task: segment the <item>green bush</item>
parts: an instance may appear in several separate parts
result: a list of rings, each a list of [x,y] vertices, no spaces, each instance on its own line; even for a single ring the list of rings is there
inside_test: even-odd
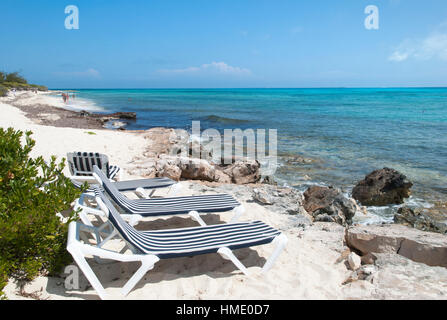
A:
[[[3,97],[7,95],[8,91],[8,89],[2,85],[0,85],[0,97]]]
[[[23,77],[17,72],[12,72],[14,73],[10,73],[6,74],[5,78],[5,82],[14,82],[23,84],[27,84],[27,80]]]
[[[8,278],[13,278],[21,285],[41,274],[52,274],[60,271],[63,266],[71,262],[70,257],[66,250],[68,223],[74,219],[76,214],[70,208],[72,202],[81,194],[62,173],[65,163],[64,158],[60,163],[56,163],[56,157],[52,157],[50,162],[46,163],[42,157],[31,158],[30,153],[35,144],[30,132],[23,133],[10,128],[6,130],[0,127],[0,294]],[[67,210],[68,221],[64,223],[56,214]]]
[[[48,88],[46,86],[40,85],[30,84],[29,87],[30,85],[31,89],[34,89],[40,91],[48,91]]]
[[[28,90],[48,91],[48,88],[45,86],[32,84],[28,84],[28,81],[17,72],[9,73],[4,72],[0,72],[0,87],[3,86],[7,89]],[[0,96],[2,96],[2,92],[0,88]]]

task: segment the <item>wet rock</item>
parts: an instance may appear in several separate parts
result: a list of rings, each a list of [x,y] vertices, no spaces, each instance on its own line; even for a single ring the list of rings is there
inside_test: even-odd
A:
[[[418,229],[424,231],[428,231],[440,233],[447,234],[447,210],[440,209],[436,208],[420,208],[412,209],[408,207],[401,207],[395,215],[394,220],[395,223],[401,224]]]
[[[297,155],[299,156],[291,156],[287,157],[285,162],[290,165],[302,165],[311,164],[317,162],[317,160],[311,158],[307,158],[302,156]]]
[[[388,225],[379,225],[357,226],[351,227],[346,230],[345,240],[348,246],[359,251],[364,255],[371,253],[393,253],[398,254],[414,261],[423,263],[432,266],[440,266],[447,267],[447,237],[438,233],[426,232],[400,225],[390,224]]]
[[[118,121],[112,121],[107,125],[115,129],[124,129],[124,128],[127,124],[126,122]]]
[[[79,113],[79,115],[83,117],[87,117],[91,115],[91,113],[87,111],[83,110],[82,109]]]
[[[311,186],[304,194],[304,200],[303,204],[306,211],[313,216],[315,221],[334,222],[344,225],[351,224],[354,216],[357,210],[357,206],[353,200],[345,197],[340,190],[332,187]]]
[[[137,117],[135,112],[118,112],[114,113],[105,115],[102,116],[103,119],[121,119],[136,120]]]
[[[410,197],[410,189],[413,184],[407,180],[406,176],[393,169],[388,168],[384,168],[379,170],[374,171],[366,176],[365,179],[357,183],[352,192],[352,197],[357,200],[363,205],[372,206],[382,206],[392,204],[402,204],[405,198]]]

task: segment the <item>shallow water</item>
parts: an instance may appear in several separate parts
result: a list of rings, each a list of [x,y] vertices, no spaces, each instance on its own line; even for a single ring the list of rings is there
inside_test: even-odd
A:
[[[396,88],[390,89],[376,88],[372,89],[211,89],[119,90],[79,90],[76,96],[91,101],[95,108],[99,107],[108,112],[124,111],[137,112],[138,120],[129,124],[128,129],[144,129],[159,126],[190,129],[192,121],[201,120],[201,129],[214,128],[221,130],[227,128],[278,129],[278,153],[281,157],[281,165],[275,176],[280,183],[303,188],[309,184],[320,183],[342,187],[348,192],[354,184],[372,170],[388,166],[396,169],[407,175],[414,183],[412,201],[447,199],[447,88]],[[297,155],[314,159],[312,164],[297,164],[289,161]],[[307,174],[311,180],[302,179]],[[84,100],[81,108],[87,108]]]

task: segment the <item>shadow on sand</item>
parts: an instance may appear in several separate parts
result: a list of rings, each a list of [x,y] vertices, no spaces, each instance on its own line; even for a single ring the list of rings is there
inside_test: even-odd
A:
[[[148,272],[145,276],[135,287],[131,292],[150,284],[159,283],[163,281],[174,281],[181,278],[186,279],[192,277],[203,275],[207,275],[210,279],[214,279],[230,277],[236,274],[243,274],[233,264],[231,261],[225,260],[217,253],[213,253],[187,257],[163,259],[156,263],[154,269]],[[94,258],[87,258],[87,261],[98,278],[105,288],[122,288],[127,281],[140,266],[140,262],[121,262],[105,260],[101,263],[96,262]],[[68,290],[64,288],[64,283],[66,275],[62,275],[61,278],[48,278],[47,292],[54,295],[73,298],[92,299],[100,299],[97,295],[81,292],[92,288],[80,269],[79,269],[79,290]],[[156,230],[195,227],[198,224],[191,219],[176,216],[165,219],[158,219],[150,221],[141,221],[135,228],[139,230]],[[247,268],[254,267],[262,267],[267,260],[260,256],[256,250],[248,248],[233,251],[236,256]],[[222,220],[218,214],[210,214],[201,216],[207,225],[225,224],[226,222]],[[123,240],[113,240],[114,251],[118,245],[118,252],[124,245]]]

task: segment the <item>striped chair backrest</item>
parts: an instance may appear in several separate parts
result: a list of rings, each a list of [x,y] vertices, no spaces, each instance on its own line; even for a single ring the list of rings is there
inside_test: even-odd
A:
[[[127,243],[131,245],[135,249],[141,252],[140,253],[144,252],[138,242],[138,238],[140,238],[140,232],[131,226],[126,222],[123,219],[115,207],[99,187],[95,186],[95,192],[96,196],[100,199],[105,207],[104,208],[100,202],[99,203],[103,212],[107,215],[110,222],[116,229]]]
[[[86,152],[75,152],[67,154],[67,159],[69,166],[70,173],[74,176],[92,176],[93,170],[94,165],[98,166],[101,171],[102,171],[108,178],[110,174],[109,169],[109,161],[107,155],[102,154],[98,153]]]
[[[128,198],[121,193],[110,181],[107,177],[102,170],[100,170],[97,166],[93,166],[93,171],[98,177],[102,182],[102,186],[107,194],[118,204],[125,207],[130,203]]]

